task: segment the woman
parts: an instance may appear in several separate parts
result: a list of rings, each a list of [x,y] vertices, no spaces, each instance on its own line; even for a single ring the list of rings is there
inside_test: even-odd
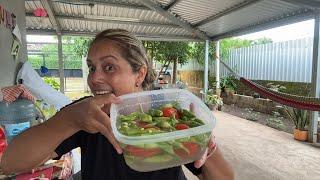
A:
[[[82,179],[92,179],[96,180],[101,179],[156,179],[162,180],[177,179],[179,180],[186,179],[182,171],[181,167],[177,167],[151,172],[138,172],[131,169],[126,165],[122,155],[122,151],[112,132],[109,115],[110,104],[119,102],[118,96],[129,93],[141,91],[149,86],[154,81],[154,73],[150,66],[144,49],[142,43],[133,36],[126,30],[106,30],[97,35],[91,44],[89,49],[87,63],[89,68],[88,83],[91,90],[94,96],[80,100],[64,108],[52,118],[40,125],[29,129],[14,139],[7,149],[3,157],[1,164],[2,170],[7,173],[23,171],[29,170],[45,162],[51,158],[57,158],[69,151],[77,147],[81,147],[82,161]],[[218,149],[208,158],[206,153],[202,159],[191,164],[185,165],[194,173],[204,179],[233,179],[233,172],[228,164],[224,159],[219,149]]]

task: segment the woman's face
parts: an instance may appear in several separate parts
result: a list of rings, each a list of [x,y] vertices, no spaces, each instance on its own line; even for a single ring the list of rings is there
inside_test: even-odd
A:
[[[90,48],[88,54],[87,63],[89,70],[88,80],[88,84],[91,90],[94,95],[101,94],[109,93],[113,93],[117,96],[137,91],[142,89],[135,87],[136,83],[140,84],[143,82],[137,82],[141,79],[138,73],[134,73],[129,63],[122,57],[121,52],[118,48],[118,46],[115,42],[111,41],[102,40],[94,43]]]

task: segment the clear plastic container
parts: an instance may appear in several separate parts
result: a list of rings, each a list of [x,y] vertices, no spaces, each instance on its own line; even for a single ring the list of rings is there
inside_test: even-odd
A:
[[[204,153],[210,138],[211,132],[215,125],[215,119],[212,113],[204,103],[197,97],[188,91],[181,89],[166,89],[162,90],[147,91],[119,96],[123,101],[119,104],[112,104],[110,112],[113,132],[116,138],[120,143],[124,151],[124,157],[128,166],[137,171],[145,172],[163,169],[177,166],[189,163],[199,159]],[[204,125],[188,129],[152,135],[140,136],[127,136],[122,134],[118,131],[119,123],[117,120],[119,115],[127,115],[133,112],[141,111],[141,107],[145,113],[151,108],[155,108],[174,101],[178,102],[183,109],[189,109],[200,119],[206,124]]]

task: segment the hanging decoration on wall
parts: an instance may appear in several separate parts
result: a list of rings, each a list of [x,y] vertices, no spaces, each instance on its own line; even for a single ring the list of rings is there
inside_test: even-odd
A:
[[[0,4],[0,27],[3,23],[4,25],[4,13],[3,15],[4,10],[2,6]]]
[[[36,8],[33,12],[33,13],[36,17],[40,17],[39,22],[40,20],[41,25],[43,22],[42,22],[45,16],[46,18],[47,16],[48,15],[46,10],[43,8]]]
[[[33,12],[33,14],[37,17],[46,17],[47,15],[47,11],[43,8],[36,8]]]
[[[12,13],[8,11],[2,6],[0,4],[0,25],[2,25],[6,28],[10,29],[12,32],[15,27],[16,23],[16,16]]]
[[[2,26],[8,29],[12,32],[13,38],[13,40],[11,50],[11,55],[13,55],[15,61],[18,57],[18,56],[22,42],[21,41],[21,34],[19,29],[17,25],[16,24],[16,16],[12,13],[8,11],[2,6],[0,4],[0,26]]]

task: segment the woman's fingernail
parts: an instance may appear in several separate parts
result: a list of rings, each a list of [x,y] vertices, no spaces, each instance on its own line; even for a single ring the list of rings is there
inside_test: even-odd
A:
[[[118,145],[117,150],[118,154],[122,154],[124,152],[122,150]]]

